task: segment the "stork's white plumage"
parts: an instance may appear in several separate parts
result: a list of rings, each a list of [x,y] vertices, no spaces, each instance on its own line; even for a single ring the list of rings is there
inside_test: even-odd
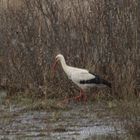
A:
[[[67,65],[63,56],[64,55],[58,54],[55,59],[55,64],[54,62],[53,69],[55,70],[56,65],[59,60],[65,73],[67,74],[68,78],[72,80],[76,85],[80,87],[80,89],[83,89],[81,90],[80,91],[80,96],[75,97],[78,99],[83,96],[84,90],[88,88],[95,87],[100,87],[107,86],[111,88],[111,83],[110,83],[107,81],[99,77],[99,76],[89,72],[88,70],[79,68],[72,67]]]

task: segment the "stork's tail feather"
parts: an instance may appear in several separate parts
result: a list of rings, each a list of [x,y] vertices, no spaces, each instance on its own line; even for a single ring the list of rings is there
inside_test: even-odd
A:
[[[92,81],[97,84],[103,84],[109,87],[110,89],[111,87],[111,83],[104,79],[103,79],[99,76],[91,72],[90,71],[91,74],[95,76],[95,77]]]

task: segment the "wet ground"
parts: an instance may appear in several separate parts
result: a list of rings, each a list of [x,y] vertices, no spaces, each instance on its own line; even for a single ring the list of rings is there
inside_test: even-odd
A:
[[[122,137],[122,135],[126,132],[121,127],[119,119],[115,116],[110,114],[110,110],[106,108],[103,104],[98,102],[99,103],[94,104],[91,102],[85,105],[82,103],[71,103],[63,110],[61,109],[49,111],[45,110],[39,111],[30,111],[25,109],[25,107],[18,107],[18,105],[9,104],[8,106],[1,103],[0,110],[1,113],[0,118],[0,139],[7,140],[23,140],[21,139],[28,140],[46,140],[44,139],[51,140],[92,140],[94,136],[98,137],[99,136],[105,136],[110,135],[115,137],[117,134],[117,137]]]
[[[1,106],[0,113],[1,111],[0,122],[0,138],[13,139],[33,139],[37,140],[48,139],[53,140],[58,139],[63,140],[67,139],[72,140],[80,140],[89,138],[94,136],[95,135],[120,135],[125,132],[121,128],[117,119],[118,118],[110,118],[106,113],[102,113],[101,117],[99,112],[104,112],[104,110],[95,108],[91,105],[87,105],[88,109],[86,111],[83,105],[81,105],[73,104],[73,107],[67,111],[62,110],[56,111],[24,111],[24,109],[15,107],[16,106],[11,106],[11,108],[4,108],[4,106]]]

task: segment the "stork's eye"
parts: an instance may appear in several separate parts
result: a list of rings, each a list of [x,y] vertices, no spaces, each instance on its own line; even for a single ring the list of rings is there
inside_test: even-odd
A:
[[[58,59],[60,58],[56,58],[56,61],[60,60]]]

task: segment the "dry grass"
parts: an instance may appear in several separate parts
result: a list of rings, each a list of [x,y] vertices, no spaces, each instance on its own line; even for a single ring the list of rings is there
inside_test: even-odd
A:
[[[120,2],[114,1],[90,0],[82,1],[76,0],[68,1],[66,0],[57,2],[47,0],[42,3],[43,1],[34,0],[36,1],[23,0],[24,4],[18,9],[10,7],[6,10],[1,11],[0,16],[0,21],[1,25],[0,30],[2,36],[0,36],[0,47],[1,45],[0,57],[2,69],[0,69],[0,78],[1,86],[3,86],[10,89],[9,92],[13,93],[17,90],[22,89],[27,90],[36,94],[45,95],[48,97],[61,97],[73,93],[72,89],[73,89],[72,85],[63,74],[61,69],[57,75],[56,79],[51,79],[51,65],[56,54],[61,52],[65,56],[68,64],[79,67],[88,68],[98,74],[112,82],[113,87],[111,92],[114,97],[123,98],[130,94],[139,94],[138,88],[140,76],[140,67],[139,63],[140,57],[140,50],[138,46],[138,15],[137,10],[139,5],[136,0],[130,1],[126,1],[124,0]],[[58,94],[56,95],[56,90]]]
[[[139,138],[140,136],[140,109],[139,111],[140,105],[140,100],[139,98],[135,99],[137,98],[133,99],[124,100],[119,102],[118,101],[116,112],[115,110],[116,114],[120,117],[121,120],[122,118],[122,126],[127,132],[130,136],[130,137]]]

